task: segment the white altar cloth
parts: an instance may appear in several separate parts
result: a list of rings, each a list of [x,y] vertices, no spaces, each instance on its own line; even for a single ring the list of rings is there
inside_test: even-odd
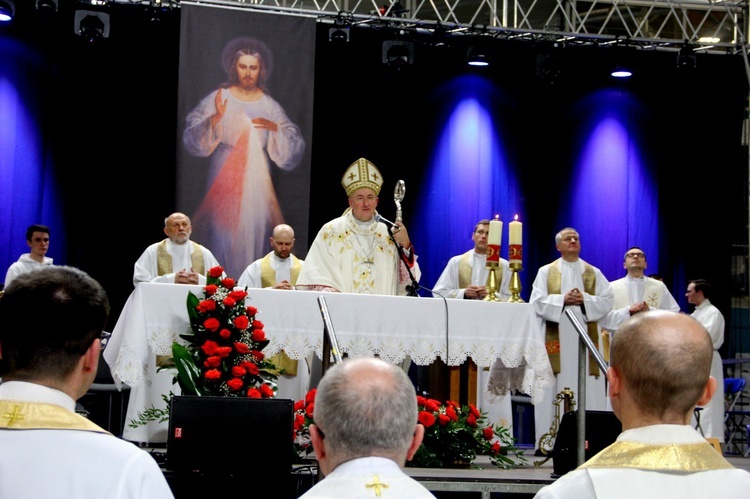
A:
[[[449,365],[460,365],[470,356],[479,367],[492,367],[489,384],[496,393],[518,390],[529,395],[534,402],[554,379],[544,345],[544,330],[531,306],[524,303],[487,302],[471,300],[445,300],[440,298],[324,293],[341,352],[351,357],[378,356],[393,363],[399,363],[409,356],[418,365],[428,365],[440,357]],[[166,422],[130,428],[127,424],[145,409],[150,407],[165,408],[162,394],[180,394],[179,386],[173,383],[174,371],[156,371],[156,355],[171,355],[171,344],[190,328],[186,307],[187,294],[191,291],[202,298],[202,287],[176,284],[140,283],[127,300],[103,355],[117,384],[126,383],[131,389],[123,438],[137,442],[166,443],[168,426]],[[323,345],[323,324],[318,301],[319,292],[264,289],[249,289],[246,304],[258,308],[256,319],[264,323],[264,330],[270,342],[263,353],[272,355],[283,349],[292,359],[303,359],[313,352],[321,358]]]

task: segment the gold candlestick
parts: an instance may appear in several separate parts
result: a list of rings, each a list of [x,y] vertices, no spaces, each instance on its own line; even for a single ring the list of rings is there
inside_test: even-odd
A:
[[[511,296],[507,302],[516,303],[526,303],[520,296],[521,288],[520,278],[518,274],[523,269],[521,263],[516,263],[514,262],[509,264],[510,269],[512,272],[509,289]]]
[[[499,285],[496,272],[499,267],[499,263],[492,261],[486,263],[486,267],[489,271],[486,287],[488,293],[482,301],[493,301],[498,302],[503,301],[498,294],[499,289]]]

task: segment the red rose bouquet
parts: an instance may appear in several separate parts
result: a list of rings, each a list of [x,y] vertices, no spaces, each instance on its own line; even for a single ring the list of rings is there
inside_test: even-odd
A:
[[[245,307],[246,290],[235,290],[235,279],[223,277],[223,267],[215,267],[209,270],[203,298],[199,299],[194,293],[188,292],[187,307],[192,333],[179,335],[187,344],[174,343],[172,349],[174,363],[177,370],[177,379],[183,394],[262,398],[274,398],[276,393],[276,376],[270,373],[276,366],[266,360],[262,351],[269,343],[265,336],[263,323],[255,319],[258,310],[251,306]]]
[[[425,435],[422,443],[412,460],[405,463],[411,467],[454,467],[461,464],[471,464],[478,455],[488,455],[492,464],[500,468],[509,469],[526,462],[522,451],[515,446],[515,441],[508,428],[500,425],[494,427],[486,424],[486,418],[474,404],[462,406],[450,400],[443,404],[433,399],[417,396],[418,410],[418,422],[425,426]],[[312,453],[313,449],[310,441],[309,426],[314,423],[314,406],[316,390],[312,389],[306,394],[305,399],[297,401],[294,406],[294,449],[300,457],[306,457]]]
[[[417,395],[418,411],[418,421],[426,428],[422,444],[411,461],[407,462],[407,466],[416,467],[453,467],[472,464],[478,455],[487,455],[494,466],[505,469],[510,469],[526,461],[521,450],[517,448],[509,428],[500,425],[494,426],[487,424],[485,415],[473,404],[463,406],[450,400],[444,403]]]

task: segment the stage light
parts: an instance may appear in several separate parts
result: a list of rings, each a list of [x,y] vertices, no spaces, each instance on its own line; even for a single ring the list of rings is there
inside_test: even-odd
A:
[[[13,0],[0,0],[0,23],[4,23],[12,21],[15,15],[15,5]]]
[[[560,60],[557,54],[550,52],[542,52],[537,55],[536,64],[536,76],[543,82],[550,85],[554,85],[558,83],[562,72],[562,68]]]
[[[110,27],[109,13],[99,11],[81,10],[76,10],[74,17],[74,27],[75,33],[88,41],[93,43],[98,40],[104,39],[109,37]]]
[[[628,78],[632,76],[632,71],[624,67],[618,66],[611,73],[612,77],[621,79]]]
[[[341,27],[329,28],[329,41],[333,44],[337,45],[341,45],[349,42],[349,33],[350,27]]]
[[[382,62],[397,71],[400,71],[413,64],[414,54],[413,43],[409,41],[393,40],[384,41],[382,47]]]
[[[697,59],[695,53],[693,49],[690,45],[686,44],[680,50],[677,57],[677,69],[687,71],[694,70],[697,66]]]
[[[49,17],[53,16],[57,13],[58,9],[58,0],[36,0],[36,8],[40,15]]]
[[[468,49],[467,58],[467,64],[471,66],[478,67],[487,67],[490,63],[489,55],[482,47],[473,46]]]

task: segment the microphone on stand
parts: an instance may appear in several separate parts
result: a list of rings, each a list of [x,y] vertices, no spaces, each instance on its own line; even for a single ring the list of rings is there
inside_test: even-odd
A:
[[[376,222],[381,222],[385,224],[387,226],[393,229],[394,228],[398,229],[399,228],[395,223],[388,220],[378,214],[376,214],[374,218]]]

